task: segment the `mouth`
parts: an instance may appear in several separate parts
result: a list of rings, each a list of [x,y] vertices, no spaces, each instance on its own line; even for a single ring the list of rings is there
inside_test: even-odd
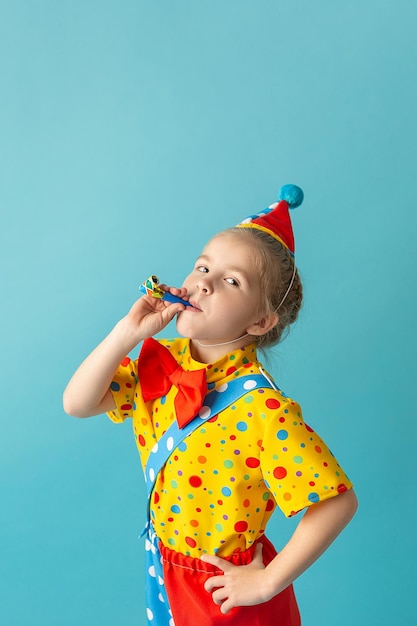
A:
[[[189,310],[193,310],[197,312],[202,312],[202,310],[199,305],[195,301],[191,300],[189,300],[189,304],[190,303],[192,308]]]

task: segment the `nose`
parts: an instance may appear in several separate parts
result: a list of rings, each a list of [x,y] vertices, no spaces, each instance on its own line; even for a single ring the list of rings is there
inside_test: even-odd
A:
[[[199,291],[200,292],[206,295],[212,293],[212,287],[211,283],[209,279],[206,275],[202,275],[201,279],[200,277],[197,283],[197,287]]]

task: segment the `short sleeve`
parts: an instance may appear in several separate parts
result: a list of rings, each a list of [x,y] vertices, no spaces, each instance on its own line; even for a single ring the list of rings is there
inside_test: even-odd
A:
[[[283,513],[289,517],[310,505],[337,495],[351,488],[352,484],[323,440],[304,422],[300,406],[295,402],[289,400],[282,404],[269,419],[267,424],[261,452],[261,467],[265,482]]]
[[[114,422],[119,423],[123,422],[127,418],[132,417],[134,404],[135,392],[138,380],[137,373],[137,361],[133,361],[129,357],[125,357],[122,361],[117,370],[110,386],[110,390],[113,396],[116,406],[114,410],[107,413],[108,417]]]

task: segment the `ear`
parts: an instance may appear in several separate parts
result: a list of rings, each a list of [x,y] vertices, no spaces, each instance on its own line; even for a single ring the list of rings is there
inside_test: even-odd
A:
[[[251,335],[257,336],[261,336],[267,333],[278,324],[279,318],[278,314],[274,312],[265,314],[261,319],[247,327],[246,332]]]

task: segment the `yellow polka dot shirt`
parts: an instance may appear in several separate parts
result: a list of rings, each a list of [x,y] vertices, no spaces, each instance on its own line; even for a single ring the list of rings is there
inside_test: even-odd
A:
[[[303,420],[300,406],[277,389],[264,388],[249,392],[219,414],[211,418],[187,437],[172,454],[157,478],[151,501],[151,518],[157,534],[164,545],[189,556],[198,557],[205,552],[224,556],[247,549],[264,533],[268,521],[277,505],[288,518],[307,506],[337,495],[353,486],[324,442]],[[144,403],[137,375],[137,362],[125,357],[116,373],[111,388],[117,408],[107,415],[116,423],[132,417],[135,438],[143,469],[151,450],[175,419],[174,402],[176,391],[174,385],[165,397]],[[209,390],[220,386],[240,375],[259,374],[261,365],[257,359],[255,344],[250,344],[223,357],[206,368]],[[159,340],[172,354],[185,370],[200,370],[203,366],[191,357],[188,339]]]

